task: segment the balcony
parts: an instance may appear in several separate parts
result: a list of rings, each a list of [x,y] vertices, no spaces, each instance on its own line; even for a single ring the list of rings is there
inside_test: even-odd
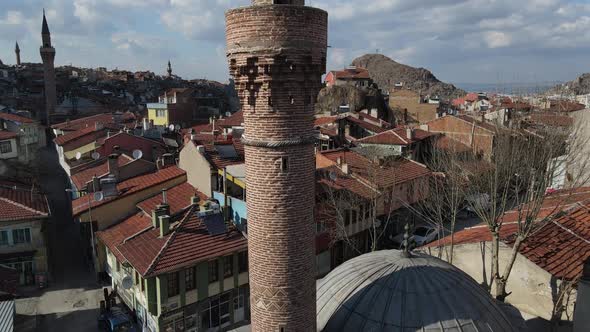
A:
[[[245,201],[229,196],[227,205],[228,205],[230,217],[233,222],[240,230],[244,230],[247,223],[247,206]],[[213,198],[219,201],[220,204],[223,208],[225,205],[225,197],[223,193],[213,191]]]

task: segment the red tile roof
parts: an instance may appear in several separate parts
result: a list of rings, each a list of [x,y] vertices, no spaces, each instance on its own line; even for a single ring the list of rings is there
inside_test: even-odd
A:
[[[559,101],[554,101],[550,103],[550,106],[549,111],[554,112],[574,112],[582,110],[586,108],[584,104],[580,104],[580,103],[563,100]]]
[[[86,211],[89,207],[88,201],[90,198],[90,206],[94,208],[141,191],[163,183],[176,178],[186,175],[186,172],[175,166],[172,166],[153,173],[139,176],[126,180],[117,184],[117,188],[120,194],[117,197],[107,198],[101,201],[95,201],[93,195],[89,198],[85,196],[72,201],[72,207],[73,215],[76,216]]]
[[[192,205],[191,199],[197,194],[201,201],[205,201],[209,198],[204,194],[188,183],[187,182],[177,185],[167,190],[166,195],[167,199],[167,203],[170,207],[171,214],[175,215],[182,212]],[[158,194],[137,204],[138,208],[148,215],[151,215],[152,211],[155,210],[156,206],[162,203],[162,195]]]
[[[125,259],[144,277],[149,277],[182,269],[210,259],[246,250],[247,246],[247,239],[231,225],[226,233],[214,236],[209,234],[204,224],[192,207],[180,221],[171,226],[170,234],[160,238],[160,230],[152,228],[139,234],[119,245],[119,250]]]
[[[53,129],[57,129],[71,131],[75,131],[86,128],[91,127],[95,127],[95,123],[98,122],[103,124],[110,123],[114,122],[113,114],[109,113],[105,113],[103,114],[99,114],[65,122],[53,125],[52,126]]]
[[[11,132],[12,131],[1,130],[0,133],[0,140],[4,140],[16,138],[18,136],[17,133]]]
[[[63,145],[69,142],[79,139],[84,136],[88,135],[93,134],[98,131],[96,129],[94,126],[90,127],[85,128],[72,132],[67,133],[63,135],[57,136],[54,140],[54,142],[58,145]]]
[[[419,129],[413,129],[413,139],[407,139],[407,129],[402,127],[399,128],[393,129],[371,136],[358,140],[359,143],[373,144],[392,145],[402,145],[406,146],[423,140],[436,134],[432,133]]]
[[[30,189],[17,186],[13,186],[7,183],[0,182],[0,221],[11,221],[49,217],[50,211],[46,196],[36,191]]]
[[[335,191],[348,191],[363,198],[370,199],[375,197],[376,193],[374,189],[372,189],[367,185],[351,176],[344,173],[336,166],[331,166],[319,169],[315,172],[318,176],[316,183],[320,186],[318,191],[324,190],[329,192],[329,190]],[[334,178],[329,178],[331,173]]]
[[[354,175],[367,182],[376,185],[380,188],[390,188],[399,184],[423,177],[429,176],[432,174],[425,165],[403,158],[397,158],[385,161],[381,167],[376,161],[373,161],[353,151],[343,150],[335,150],[322,152],[323,156],[336,163],[339,157],[342,163],[347,163],[350,171]]]
[[[347,69],[349,68],[339,71],[332,71],[333,74],[336,79],[370,79],[369,71],[367,69],[360,67],[356,67],[353,69],[354,68]]]
[[[103,244],[108,247],[111,252],[115,255],[118,261],[123,262],[125,261],[117,246],[121,244],[126,239],[140,232],[152,227],[152,221],[150,217],[143,212],[138,212],[138,213],[111,227],[103,231],[97,232],[97,236]]]
[[[230,116],[219,121],[219,126],[222,127],[239,127],[243,125],[244,121],[243,110],[240,110]]]
[[[326,124],[330,124],[333,123],[338,120],[338,116],[325,116],[327,117],[323,117],[315,118],[314,122],[314,126],[322,126]]]
[[[469,102],[474,102],[478,100],[479,98],[478,94],[474,93],[470,93],[465,96],[465,100]]]
[[[78,190],[83,190],[88,182],[92,181],[92,178],[95,176],[99,178],[103,176],[108,174],[108,159],[104,158],[102,162],[93,167],[86,169],[72,175],[71,178],[72,181]],[[122,153],[118,158],[118,166],[120,167],[131,163],[134,159]]]
[[[35,121],[29,118],[28,118],[13,114],[5,113],[0,113],[0,119],[3,119],[9,121],[24,123],[32,123]]]
[[[378,126],[358,118],[351,116],[347,116],[345,119],[356,124],[362,128],[363,128],[374,133],[380,133],[386,131],[387,129]]]
[[[538,124],[545,126],[549,126],[566,127],[572,126],[574,123],[574,119],[571,117],[565,115],[561,115],[549,113],[535,113],[530,115],[530,119],[533,123]]]
[[[241,164],[245,162],[245,156],[244,147],[240,139],[235,139],[231,139],[226,141],[218,141],[214,144],[208,141],[200,141],[197,139],[192,143],[196,146],[204,146],[205,150],[205,157],[209,162],[213,168],[218,169],[222,169],[227,166]],[[229,146],[233,145],[237,155],[237,157],[233,158],[222,157],[216,149],[215,147],[221,145]]]
[[[574,190],[562,191],[548,195],[538,216],[539,220],[546,219],[540,224],[540,228],[534,231],[521,246],[519,253],[541,268],[558,278],[564,278],[568,280],[574,280],[581,275],[583,264],[590,255],[590,188],[579,188]],[[454,234],[454,245],[492,241],[491,233],[484,223],[474,227],[465,229]],[[501,241],[509,245],[513,244],[518,227],[516,211],[511,211],[506,214],[500,233]],[[425,247],[433,247],[449,245],[452,240],[449,236],[429,244]],[[552,215],[555,217],[546,218]],[[565,214],[560,213],[565,210]]]

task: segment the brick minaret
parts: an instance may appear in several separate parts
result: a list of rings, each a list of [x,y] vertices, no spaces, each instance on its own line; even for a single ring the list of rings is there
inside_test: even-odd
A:
[[[54,63],[55,53],[55,49],[51,44],[51,37],[45,15],[43,11],[42,36],[42,45],[40,48],[40,54],[42,58],[44,70],[44,77],[45,87],[44,91],[46,99],[46,107],[44,116],[39,118],[45,121],[48,126],[50,125],[50,114],[54,112],[57,103],[56,92],[56,85]]]
[[[252,331],[316,331],[315,262],[315,228],[313,215],[315,180],[314,135],[313,124],[315,99],[322,86],[321,78],[325,70],[327,43],[327,12],[306,6],[303,0],[253,0],[251,6],[231,10],[226,13],[227,54],[231,73],[235,81],[245,118],[245,133],[243,140],[245,145],[248,217],[248,235],[252,324]]]
[[[15,47],[16,61],[16,65],[18,66],[22,65],[21,64],[20,49],[17,41]]]

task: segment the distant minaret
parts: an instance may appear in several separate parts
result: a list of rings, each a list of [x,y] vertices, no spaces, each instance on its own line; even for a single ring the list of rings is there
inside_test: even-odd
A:
[[[170,60],[169,59],[168,64],[167,70],[168,76],[170,79],[172,76],[172,69]]]
[[[16,43],[15,50],[16,58],[16,62],[17,66],[21,66],[20,49],[17,41]]]
[[[42,45],[40,48],[40,54],[42,58],[44,70],[45,91],[44,91],[46,98],[46,107],[44,117],[47,125],[50,126],[50,114],[54,112],[57,102],[56,94],[55,71],[54,66],[55,50],[51,44],[51,37],[45,15],[45,11],[43,9],[42,38]]]

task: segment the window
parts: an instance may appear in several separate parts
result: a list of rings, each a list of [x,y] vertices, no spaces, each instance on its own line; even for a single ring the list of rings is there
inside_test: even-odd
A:
[[[162,118],[166,117],[166,110],[156,110],[156,117],[162,117]]]
[[[217,282],[219,280],[219,276],[218,261],[216,260],[212,261],[209,261],[208,269],[209,277],[209,283]]]
[[[224,278],[228,278],[233,276],[233,256],[226,256],[223,258],[224,264]]]
[[[288,171],[288,158],[286,157],[281,157],[281,171],[284,172]]]
[[[2,141],[4,142],[0,142],[0,153],[4,154],[13,152],[12,151],[12,146],[11,141]]]
[[[22,229],[15,229],[11,232],[13,232],[13,242],[15,245],[18,244],[31,243],[31,239],[30,230],[29,228],[24,228]]]
[[[192,290],[196,288],[195,272],[195,268],[190,268],[186,270],[185,271],[185,286],[187,291]]]
[[[168,275],[167,282],[168,296],[171,297],[175,296],[179,294],[179,287],[178,272],[174,272],[176,273],[169,273]]]
[[[0,246],[8,246],[9,244],[8,235],[8,231],[4,230],[5,231],[0,231]]]
[[[247,251],[243,251],[243,252],[238,253],[238,263],[239,273],[243,273],[248,271],[248,253]]]

